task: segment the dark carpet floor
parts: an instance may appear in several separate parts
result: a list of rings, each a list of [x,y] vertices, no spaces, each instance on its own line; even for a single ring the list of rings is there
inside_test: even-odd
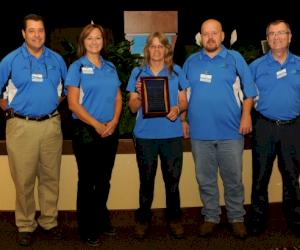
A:
[[[27,248],[18,246],[15,240],[16,236],[16,228],[14,224],[14,216],[13,212],[0,212],[0,249],[40,249],[44,250],[51,249],[109,249],[116,250],[131,249],[136,250],[171,249],[181,250],[190,249],[261,249],[300,250],[300,237],[298,237],[288,230],[286,223],[282,215],[280,204],[272,204],[270,208],[270,215],[268,229],[264,234],[258,237],[251,236],[244,240],[235,239],[231,234],[230,228],[226,222],[225,218],[222,218],[222,222],[219,226],[217,232],[211,237],[207,239],[197,237],[198,226],[201,222],[200,215],[200,208],[187,208],[183,209],[183,217],[185,232],[185,238],[180,240],[173,239],[169,234],[166,226],[162,209],[153,210],[153,216],[152,225],[147,238],[143,240],[137,240],[133,238],[134,228],[134,220],[133,211],[115,210],[111,212],[112,223],[116,226],[117,232],[117,236],[101,236],[101,246],[97,248],[87,247],[79,238],[77,232],[76,217],[74,212],[62,211],[59,214],[59,221],[61,226],[65,229],[66,237],[64,240],[49,240],[42,233],[37,232],[35,236],[35,240],[32,246]]]

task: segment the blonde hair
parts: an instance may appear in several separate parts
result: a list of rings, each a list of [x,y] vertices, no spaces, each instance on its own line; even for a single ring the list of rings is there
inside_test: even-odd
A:
[[[164,62],[167,67],[170,74],[173,72],[173,51],[170,44],[169,43],[168,38],[164,33],[160,32],[154,32],[149,35],[147,39],[146,44],[144,48],[144,65],[149,65],[150,63],[150,57],[149,48],[152,44],[154,38],[158,38],[161,44],[165,47]]]
[[[79,36],[78,42],[77,55],[79,57],[84,56],[86,53],[86,49],[84,45],[84,41],[94,29],[98,29],[101,33],[103,40],[103,47],[101,51],[105,52],[106,50],[106,36],[104,28],[100,25],[96,24],[89,24],[85,26]]]

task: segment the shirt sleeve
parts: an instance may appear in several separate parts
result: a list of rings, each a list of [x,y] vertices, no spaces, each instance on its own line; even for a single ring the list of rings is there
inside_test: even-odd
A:
[[[70,66],[66,76],[65,86],[68,87],[68,86],[79,87],[80,85],[80,81],[81,71],[80,66],[78,62],[79,61],[77,61],[70,65]]]
[[[135,87],[136,83],[138,80],[138,75],[141,73],[138,73],[142,70],[138,67],[137,67],[133,69],[129,79],[128,84],[126,90],[130,92],[135,92]]]
[[[6,86],[8,82],[11,72],[11,63],[9,59],[9,58],[6,57],[1,61],[0,66],[0,87],[1,95],[0,97],[3,98],[3,94],[5,91]]]
[[[190,85],[188,81],[185,73],[178,65],[174,65],[174,70],[178,76],[180,88],[182,90],[187,89]]]
[[[255,86],[253,78],[249,67],[243,57],[237,52],[235,54],[237,72],[241,79],[241,83],[243,91],[244,94],[246,98],[250,97],[254,97],[257,96],[257,90]]]
[[[66,64],[64,60],[60,55],[59,58],[58,58],[60,70],[61,76],[60,86],[61,90],[58,92],[60,92],[60,96],[65,96],[67,93],[65,86],[66,77],[67,73],[67,68]]]

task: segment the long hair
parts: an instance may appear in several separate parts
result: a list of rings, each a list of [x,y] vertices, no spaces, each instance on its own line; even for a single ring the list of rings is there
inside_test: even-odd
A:
[[[150,47],[152,43],[154,38],[158,38],[162,45],[165,47],[164,62],[167,67],[170,74],[173,72],[173,51],[170,44],[169,43],[168,38],[164,33],[160,32],[154,32],[149,35],[147,39],[146,44],[144,48],[144,65],[149,65],[150,61],[150,57],[149,48]]]
[[[104,28],[100,25],[96,24],[89,24],[85,26],[79,36],[78,42],[77,55],[79,57],[84,56],[86,53],[86,49],[84,45],[84,41],[94,29],[98,29],[100,32],[102,36],[103,42],[103,46],[101,50],[101,53],[106,51],[106,36]]]

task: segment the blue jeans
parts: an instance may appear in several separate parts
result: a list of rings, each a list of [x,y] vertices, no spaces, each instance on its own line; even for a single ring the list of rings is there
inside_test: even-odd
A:
[[[217,179],[219,168],[224,187],[224,196],[227,213],[227,218],[230,223],[237,222],[243,222],[244,220],[245,211],[243,206],[244,200],[244,189],[242,181],[242,157],[244,145],[244,139],[239,140],[206,141],[198,140],[191,140],[193,158],[194,158],[196,169],[196,175],[199,186],[201,200],[203,204],[202,215],[204,216],[204,220],[216,223],[220,223],[220,218],[221,210],[219,204],[219,192]]]
[[[180,178],[182,170],[183,150],[182,137],[176,137],[178,138],[160,139],[146,139],[136,138],[136,153],[138,166],[139,170],[140,184],[139,199],[140,207],[136,212],[136,219],[141,222],[150,221],[151,219],[151,207],[153,199],[155,179],[157,170],[158,156],[160,157],[161,163],[161,168],[165,185],[166,199],[166,216],[169,221],[177,219],[181,216],[179,185]]]

